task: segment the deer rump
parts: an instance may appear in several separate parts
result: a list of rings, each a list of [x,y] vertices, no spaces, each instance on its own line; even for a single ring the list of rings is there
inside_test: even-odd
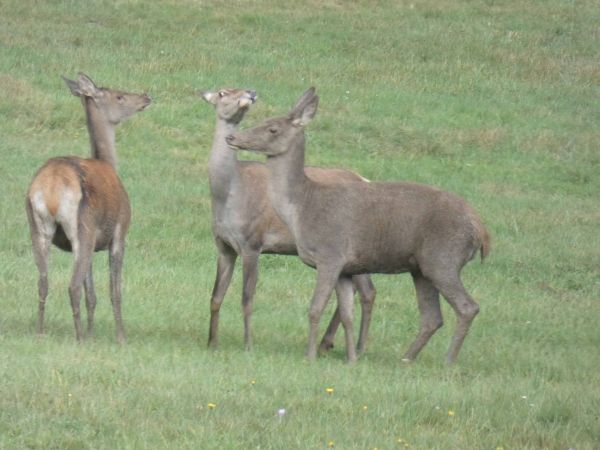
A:
[[[52,240],[53,244],[62,250],[72,252],[72,246],[63,229],[63,224],[67,221],[74,221],[81,226],[92,223],[95,230],[94,241],[94,251],[106,250],[111,241],[120,218],[125,219],[124,225],[129,224],[130,208],[127,194],[113,167],[109,163],[95,159],[73,157],[60,157],[49,159],[36,174],[27,195],[27,206],[33,215],[54,223],[56,227]]]

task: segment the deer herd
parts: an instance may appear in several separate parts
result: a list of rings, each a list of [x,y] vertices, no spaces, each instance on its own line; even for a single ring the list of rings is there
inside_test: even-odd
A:
[[[289,113],[240,132],[238,127],[257,96],[255,90],[233,89],[201,92],[201,97],[215,108],[216,124],[208,165],[212,215],[212,229],[217,250],[217,271],[210,301],[209,348],[218,346],[219,309],[229,286],[237,257],[241,257],[243,274],[242,303],[245,349],[252,347],[251,318],[260,253],[295,255],[316,271],[316,283],[309,311],[309,334],[307,354],[310,361],[331,348],[340,322],[344,328],[347,362],[354,362],[366,348],[375,292],[370,273],[410,273],[414,283],[420,317],[420,331],[402,358],[412,362],[443,322],[439,298],[441,293],[457,315],[456,327],[445,361],[454,362],[479,307],[463,286],[459,272],[479,251],[482,261],[490,250],[490,236],[477,214],[461,197],[427,185],[407,182],[372,182],[349,170],[305,166],[305,128],[315,116],[319,99],[313,87],[303,94]],[[92,256],[95,251],[109,250],[110,292],[118,343],[126,341],[121,314],[121,277],[126,235],[130,224],[131,210],[127,193],[118,175],[115,139],[115,126],[151,104],[149,96],[99,87],[81,72],[75,81],[63,77],[72,94],[79,97],[85,110],[91,145],[91,158],[64,156],[49,159],[35,174],[26,195],[26,207],[35,262],[39,272],[39,306],[37,332],[43,335],[45,304],[48,292],[48,260],[51,243],[73,254],[74,268],[68,288],[77,341],[84,340],[79,308],[83,286],[86,301],[88,334],[92,333],[96,300],[92,271]],[[319,320],[334,289],[338,305],[323,338],[317,343]],[[359,338],[355,345],[353,327],[355,291],[360,295],[361,315]],[[237,160],[237,150],[247,150],[266,155],[266,163]]]

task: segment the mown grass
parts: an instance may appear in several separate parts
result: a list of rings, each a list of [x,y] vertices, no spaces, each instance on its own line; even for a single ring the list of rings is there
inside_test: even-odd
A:
[[[0,6],[0,163],[2,228],[0,248],[0,448],[327,448],[331,441],[336,448],[592,449],[598,447],[600,336],[597,328],[600,255],[598,244],[599,88],[598,9],[593,1],[453,1],[396,2],[280,1],[42,2],[6,0]],[[263,256],[253,318],[255,349],[243,353],[239,269],[221,312],[221,350],[207,352],[208,304],[215,268],[206,167],[214,123],[213,111],[196,97],[195,91],[229,86],[255,88],[260,97],[243,126],[285,111],[309,85],[315,85],[321,98],[319,113],[308,129],[308,163],[351,168],[374,180],[417,180],[459,193],[477,208],[494,237],[492,253],[484,265],[471,263],[462,278],[482,307],[455,367],[441,365],[454,323],[452,311],[444,304],[446,323],[412,366],[398,361],[416,332],[419,319],[409,276],[375,276],[378,293],[368,351],[353,368],[346,366],[341,338],[330,355],[308,365],[303,356],[307,335],[306,314],[315,274],[293,257]],[[106,255],[97,254],[94,268],[99,299],[96,338],[76,346],[67,291],[72,262],[70,256],[53,250],[45,338],[36,338],[37,276],[31,252],[22,198],[33,173],[50,156],[88,153],[88,140],[80,101],[71,96],[58,75],[74,76],[82,70],[103,86],[150,92],[155,105],[118,129],[119,169],[132,201],[134,213],[124,268],[124,317],[129,344],[117,348],[108,297]]]

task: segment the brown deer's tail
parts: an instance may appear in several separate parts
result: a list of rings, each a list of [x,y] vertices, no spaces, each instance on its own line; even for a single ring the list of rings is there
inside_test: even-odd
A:
[[[481,224],[481,228],[480,231],[482,232],[482,236],[480,236],[481,242],[480,252],[481,258],[482,263],[489,253],[491,248],[491,237],[489,233],[483,224]]]
[[[491,247],[491,237],[489,233],[479,217],[475,212],[475,211],[469,208],[469,214],[471,223],[474,229],[474,240],[475,248],[479,249],[482,263],[485,258],[486,258],[490,251]]]

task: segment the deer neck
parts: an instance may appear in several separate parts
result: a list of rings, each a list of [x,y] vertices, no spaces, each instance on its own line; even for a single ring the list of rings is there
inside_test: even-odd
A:
[[[86,108],[87,124],[90,137],[92,158],[107,162],[116,170],[117,166],[115,136],[115,125],[109,122],[108,120],[91,99],[86,99],[85,108]]]
[[[210,155],[208,167],[209,178],[211,190],[214,196],[227,196],[232,185],[237,176],[237,161],[236,152],[229,148],[225,140],[228,135],[232,134],[238,129],[239,123],[229,122],[222,119],[217,119],[213,142]]]
[[[269,156],[266,163],[269,171],[269,195],[274,208],[291,230],[294,235],[297,228],[296,223],[301,203],[307,191],[310,187],[310,181],[305,174],[304,169],[305,158],[304,153],[304,134],[300,133],[292,143],[288,152],[274,156]]]

